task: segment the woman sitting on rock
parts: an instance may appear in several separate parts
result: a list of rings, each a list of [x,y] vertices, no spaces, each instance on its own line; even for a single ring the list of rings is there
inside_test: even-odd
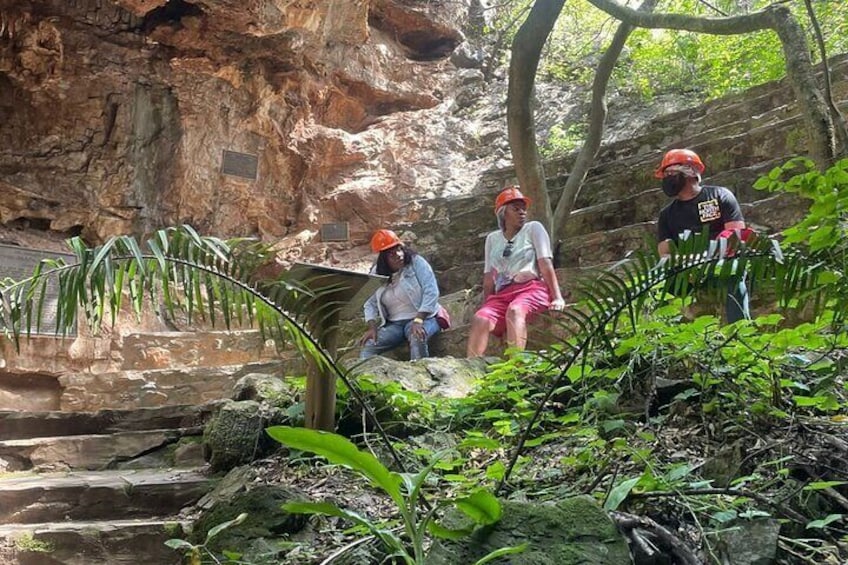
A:
[[[548,310],[563,310],[564,302],[552,261],[552,252],[549,235],[543,225],[536,221],[527,221],[527,208],[531,201],[521,193],[518,187],[512,186],[501,191],[494,202],[499,229],[488,234],[485,244],[485,258],[483,284],[483,304],[473,317],[467,348],[467,357],[479,357],[485,354],[490,332],[500,337],[505,333],[508,346],[525,349],[527,340],[527,321],[535,314]]]
[[[442,329],[437,315],[441,310],[437,281],[430,265],[423,257],[405,246],[393,231],[381,228],[371,238],[371,249],[379,255],[371,273],[390,277],[386,284],[377,289],[364,305],[364,317],[369,326],[359,342],[363,346],[359,358],[364,359],[389,351],[408,341],[410,361],[429,356],[428,341]]]

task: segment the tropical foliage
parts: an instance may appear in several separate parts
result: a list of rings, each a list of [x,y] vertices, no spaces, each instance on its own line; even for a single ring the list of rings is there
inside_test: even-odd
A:
[[[649,100],[660,94],[687,92],[708,100],[780,78],[785,75],[785,64],[779,38],[771,32],[729,36],[718,36],[671,30],[636,29],[631,35],[613,74],[611,90]],[[548,79],[588,87],[591,83],[597,62],[607,48],[617,25],[616,20],[587,2],[567,2],[545,49],[539,72]],[[834,0],[819,0],[812,3],[829,55],[848,52],[848,5]],[[774,3],[766,0],[713,2],[694,0],[670,0],[660,3],[655,11],[709,17],[714,17],[749,13]],[[500,38],[502,44],[508,46],[533,1],[529,0],[515,0],[501,3],[494,10],[489,34]],[[793,2],[789,6],[810,33],[810,45],[814,45],[813,30],[803,2]],[[639,3],[623,2],[634,9]]]
[[[794,160],[758,181],[757,188],[794,194],[811,202],[809,214],[777,240],[763,236],[744,243],[735,239],[711,247],[702,234],[683,241],[668,260],[660,261],[651,246],[587,281],[578,307],[550,322],[549,349],[538,354],[519,353],[494,366],[475,393],[464,399],[435,401],[412,393],[387,393],[409,427],[455,435],[457,442],[449,452],[429,451],[402,441],[385,444],[424,471],[411,475],[392,471],[345,439],[285,427],[270,432],[290,447],[311,451],[357,471],[392,498],[399,511],[401,531],[324,503],[290,509],[347,517],[381,540],[390,551],[413,563],[421,557],[425,536],[445,534],[435,526],[436,509],[478,501],[495,517],[493,499],[479,488],[489,485],[503,496],[519,491],[537,501],[580,491],[594,495],[609,511],[644,511],[651,502],[698,539],[707,553],[716,552],[713,537],[731,525],[770,515],[791,524],[780,541],[783,551],[812,563],[842,556],[837,544],[848,536],[844,522],[845,460],[835,446],[844,445],[848,391],[844,362],[848,358],[846,266],[848,159],[821,173],[806,160]],[[44,263],[29,280],[4,283],[2,321],[8,334],[18,339],[39,322],[45,276],[61,280],[60,328],[69,328],[77,315],[101,324],[122,307],[123,295],[137,313],[146,304],[189,312],[224,324],[253,323],[310,355],[323,355],[304,318],[301,311],[313,296],[286,281],[258,282],[254,273],[268,259],[267,249],[247,241],[224,242],[181,228],[159,232],[142,247],[131,238],[118,238],[92,250],[73,239],[77,264]],[[759,295],[773,297],[775,314],[722,327],[713,316],[682,320],[681,307],[691,299],[691,292],[722,294],[726,284],[746,273]],[[338,368],[351,399],[364,405],[362,389]],[[731,459],[716,457],[729,450]],[[442,481],[426,480],[437,473]]]
[[[387,559],[398,558],[407,565],[425,564],[427,533],[447,539],[458,539],[471,533],[473,529],[449,529],[436,522],[437,513],[449,506],[455,507],[480,527],[497,523],[501,515],[501,504],[491,493],[479,488],[463,496],[450,500],[443,500],[431,507],[422,498],[425,482],[444,454],[435,454],[428,465],[416,474],[400,474],[392,472],[370,453],[360,450],[346,438],[326,432],[281,426],[274,426],[266,430],[271,437],[291,448],[312,452],[327,458],[330,463],[343,465],[355,471],[387,494],[397,507],[405,538],[398,532],[386,526],[327,502],[308,503],[302,502],[285,504],[283,509],[296,513],[317,514],[340,517],[363,527],[382,542],[388,552]],[[526,546],[500,548],[477,561],[473,565],[482,565],[499,557],[521,552]]]

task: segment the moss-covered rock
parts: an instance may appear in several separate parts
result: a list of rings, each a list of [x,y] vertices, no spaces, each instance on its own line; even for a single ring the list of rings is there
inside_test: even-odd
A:
[[[486,359],[427,358],[411,362],[398,361],[381,356],[375,356],[354,366],[351,373],[356,376],[367,376],[379,383],[399,383],[404,389],[426,395],[450,398],[461,398],[467,396],[473,389],[477,381],[485,376],[488,367]]]
[[[427,560],[428,565],[452,565],[462,563],[472,563],[494,550],[504,547],[515,546],[528,542],[529,546],[524,552],[493,561],[493,563],[519,565],[626,565],[632,562],[626,540],[620,535],[610,517],[588,495],[565,499],[554,504],[514,502],[508,501],[503,503],[503,515],[501,521],[490,527],[478,529],[468,537],[458,541],[439,540],[433,546]],[[446,526],[459,527],[469,525],[467,519],[456,512],[445,517]]]
[[[253,460],[265,447],[268,440],[264,431],[265,421],[261,412],[259,403],[252,401],[226,402],[218,412],[208,423],[204,432],[204,453],[214,471],[224,471]]]
[[[279,563],[279,555],[268,549],[276,546],[275,541],[284,536],[300,531],[306,523],[306,515],[292,514],[282,510],[282,505],[288,502],[305,500],[303,494],[292,488],[276,485],[258,485],[247,489],[242,489],[223,497],[219,497],[203,512],[195,523],[191,536],[192,543],[203,543],[209,530],[218,525],[234,519],[244,512],[248,517],[242,522],[218,533],[207,545],[210,550],[217,553],[226,550],[241,553],[246,563]]]
[[[233,388],[233,399],[237,401],[252,400],[273,405],[284,408],[291,404],[292,400],[296,393],[295,389],[283,379],[273,374],[259,373],[249,373],[238,380]]]

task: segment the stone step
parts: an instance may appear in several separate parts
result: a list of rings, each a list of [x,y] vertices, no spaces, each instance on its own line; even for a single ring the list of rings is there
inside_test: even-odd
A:
[[[705,184],[724,184],[736,194],[743,190],[750,191],[751,177],[735,178],[732,173],[741,169],[747,170],[765,161],[769,164],[761,167],[767,171],[771,168],[770,164],[778,164],[800,153],[804,153],[806,140],[800,117],[796,115],[767,127],[749,128],[747,124],[730,124],[721,132],[715,132],[713,137],[695,136],[677,139],[672,143],[649,143],[656,151],[639,153],[630,158],[607,160],[600,156],[596,160],[599,165],[591,169],[576,201],[577,208],[583,208],[614,200],[632,198],[634,194],[659,186],[659,182],[653,178],[653,171],[659,163],[666,147],[690,147],[703,157],[707,168],[704,178]],[[550,187],[558,194],[565,181],[564,179]],[[762,153],[753,154],[746,147],[757,147]],[[722,178],[712,178],[713,173],[725,172]]]
[[[166,546],[165,541],[174,538],[185,539],[188,524],[182,520],[152,519],[114,520],[65,522],[53,522],[33,524],[15,524],[0,526],[0,562],[9,565],[134,565],[143,562],[153,565],[178,565],[182,562],[181,553]]]
[[[655,221],[637,223],[614,229],[594,232],[563,240],[559,249],[558,258],[558,265],[565,268],[585,268],[595,265],[613,263],[624,258],[629,251],[643,249],[648,245],[653,245],[656,239]]]
[[[263,338],[259,330],[232,330],[234,331],[158,332],[138,332],[123,336],[120,345],[121,369],[126,370],[139,371],[180,367],[209,367],[243,365],[251,363],[274,360],[277,356],[273,343]]]
[[[188,405],[180,404],[130,409],[106,409],[88,412],[64,412],[58,411],[34,412],[0,411],[0,441],[26,439],[30,438],[113,433],[176,428],[192,428],[201,426],[218,410],[219,402],[209,402],[199,405]]]
[[[671,201],[662,192],[657,181],[657,186],[624,199],[607,201],[573,211],[564,227],[564,238],[576,237],[597,231],[615,229],[636,223],[656,220],[660,210]],[[786,223],[779,213],[782,208],[790,208],[797,213],[799,206],[798,197],[787,194],[776,194],[752,189],[753,184],[759,177],[768,173],[777,162],[764,164],[742,170],[736,170],[711,177],[705,184],[724,186],[731,189],[742,207],[746,220],[753,210],[765,208],[774,219],[762,223],[770,227],[773,223],[777,229],[785,227]],[[759,218],[765,218],[764,214],[760,213]]]
[[[702,105],[657,117],[644,126],[644,131],[651,131],[660,128],[686,128],[683,133],[687,136],[689,131],[708,131],[718,125],[737,121],[741,117],[750,117],[754,122],[764,123],[763,116],[773,115],[782,111],[791,110],[796,106],[797,100],[789,79],[784,78],[774,83],[768,83],[755,86],[740,93],[728,95],[722,98],[713,100]],[[834,99],[844,99],[848,85],[845,80],[848,75],[848,58],[843,54],[834,57],[829,63]]]
[[[200,405],[231,397],[234,386],[239,379],[249,373],[281,374],[284,364],[282,358],[274,361],[214,367],[180,367],[142,371],[120,371],[96,374],[82,373],[61,375],[59,381],[63,388],[60,400],[60,409],[68,411],[94,411],[118,407],[132,409],[159,406],[191,404]],[[299,358],[295,357],[285,363],[286,370],[292,370]]]
[[[197,470],[127,470],[123,471],[81,471],[61,473],[14,475],[0,479],[0,524],[32,524],[45,522],[142,518],[175,514],[181,509],[193,503],[212,488],[214,482]]]
[[[668,140],[656,139],[659,134],[654,129],[641,136],[604,147],[599,152],[576,201],[577,209],[592,206],[608,201],[630,198],[633,194],[659,185],[652,174],[667,147],[690,147],[704,158],[706,166],[705,182],[727,186],[746,201],[754,191],[749,187],[758,176],[794,156],[808,153],[806,129],[798,108],[789,113],[778,107],[771,116],[754,118],[745,116],[735,121],[719,125],[711,131],[686,134],[676,129]],[[567,179],[567,173],[549,179],[548,188],[556,199]],[[838,104],[844,112],[848,108],[848,95]],[[560,165],[552,164],[550,168],[565,167],[564,163]]]
[[[619,161],[644,154],[647,148],[659,151],[668,145],[662,137],[674,137],[671,141],[677,147],[685,145],[682,141],[699,135],[711,139],[725,137],[720,128],[744,123],[750,128],[776,123],[798,114],[797,101],[789,80],[785,78],[777,82],[759,85],[738,94],[734,94],[699,105],[656,117],[634,132],[634,136],[604,145],[599,152],[596,161],[600,163]],[[848,55],[835,56],[830,63],[834,100],[848,101]],[[548,163],[553,169],[569,170],[570,164],[560,168],[558,160]],[[764,154],[765,159],[776,157],[774,155]],[[573,156],[562,159],[567,162]]]
[[[204,464],[201,445],[198,439],[202,434],[202,426],[183,428],[66,436],[45,437],[0,441],[0,470],[11,471],[33,470],[37,472],[79,470],[95,470],[137,468],[144,465],[151,467],[196,467]]]

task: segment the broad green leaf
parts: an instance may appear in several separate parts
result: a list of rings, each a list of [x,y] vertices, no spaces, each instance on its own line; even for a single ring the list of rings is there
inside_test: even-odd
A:
[[[458,499],[455,502],[456,507],[480,525],[490,525],[495,523],[500,519],[502,511],[501,505],[496,497],[486,490],[480,489],[471,494],[470,496]]]
[[[629,494],[633,488],[641,479],[641,477],[635,477],[622,482],[611,490],[609,495],[603,506],[605,510],[611,511],[616,510]]]
[[[398,506],[403,506],[404,502],[400,487],[400,477],[392,473],[371,454],[360,450],[349,440],[339,435],[323,431],[285,426],[273,426],[266,429],[270,437],[283,444],[304,451],[313,452],[326,458],[332,463],[344,465],[362,474],[387,493]]]
[[[834,487],[843,485],[848,484],[848,482],[844,481],[818,481],[816,482],[812,482],[805,486],[803,490],[810,491],[823,490]]]
[[[624,420],[620,419],[614,420],[604,420],[601,424],[601,428],[607,433],[617,430],[623,429],[626,424]]]
[[[817,406],[825,401],[827,397],[821,396],[815,396],[813,397],[797,395],[792,398],[798,407]]]
[[[728,510],[724,511],[720,511],[713,514],[712,517],[716,522],[721,523],[725,523],[736,519],[738,514],[735,510]]]
[[[451,540],[458,540],[470,534],[474,530],[470,528],[462,529],[449,529],[431,520],[427,525],[427,530],[433,535],[439,538]]]
[[[486,469],[486,477],[492,480],[499,481],[504,477],[506,468],[503,462],[499,461],[496,461],[490,465]]]
[[[806,529],[810,529],[813,528],[817,529],[821,529],[825,527],[834,522],[841,520],[843,516],[842,514],[831,514],[826,517],[822,519],[812,521],[807,524]]]
[[[223,530],[235,525],[238,525],[244,522],[248,515],[247,513],[240,513],[236,518],[229,521],[224,522],[215,526],[208,531],[206,538],[206,542],[208,542]]]
[[[674,482],[681,479],[690,474],[693,468],[691,464],[687,463],[682,463],[673,466],[666,474],[664,478],[670,482]]]
[[[491,450],[495,450],[501,448],[501,443],[493,439],[484,437],[467,437],[460,442],[458,446],[460,448],[479,448]]]
[[[745,519],[754,519],[758,518],[771,517],[771,514],[768,512],[757,510],[752,509],[739,513],[739,517]]]
[[[169,547],[176,550],[180,549],[191,550],[194,546],[186,540],[180,539],[170,539],[164,542],[164,544]]]

